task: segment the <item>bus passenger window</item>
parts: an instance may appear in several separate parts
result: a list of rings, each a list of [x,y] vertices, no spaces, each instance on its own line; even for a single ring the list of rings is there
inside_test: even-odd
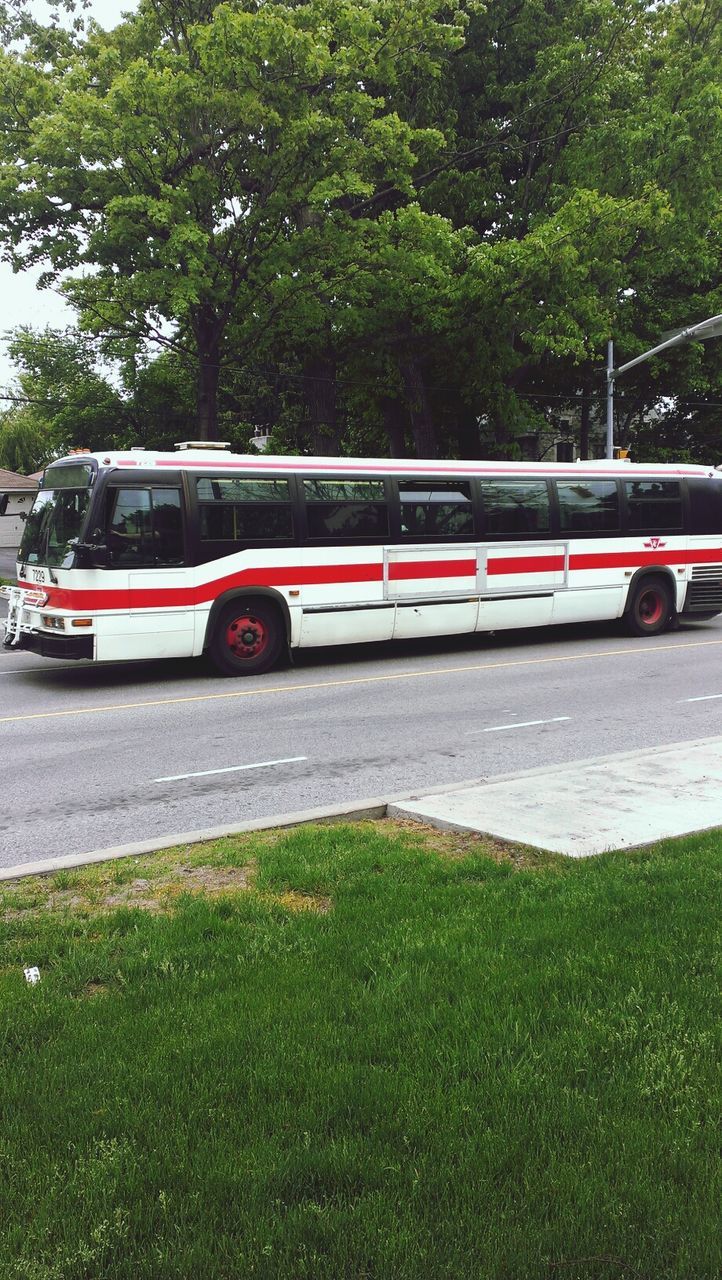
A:
[[[560,528],[562,532],[579,532],[577,533],[616,531],[620,529],[619,495],[616,482],[612,480],[584,480],[577,482],[557,482],[557,489],[560,513]]]
[[[510,481],[484,481],[482,487],[485,523],[485,534],[490,535],[502,535],[508,537],[531,537],[548,533],[550,528],[550,516],[548,492],[545,481],[514,480]]]
[[[471,484],[467,482],[407,481],[403,480],[398,482],[401,507],[401,530],[403,534],[422,537],[464,538],[473,537],[474,525]]]
[[[340,540],[387,537],[389,531],[388,514],[383,481],[371,481],[303,480],[303,487],[306,503],[309,537]]]
[[[197,477],[197,493],[199,505],[200,535],[202,541],[226,541],[235,543],[289,541],[294,537],[293,516],[288,480],[282,479],[249,479],[234,477],[204,477]]]
[[[651,533],[681,531],[683,527],[681,492],[679,482],[662,480],[626,480],[625,485],[628,507],[630,532]]]

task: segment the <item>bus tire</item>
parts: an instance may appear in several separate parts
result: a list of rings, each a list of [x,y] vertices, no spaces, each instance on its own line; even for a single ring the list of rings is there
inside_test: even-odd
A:
[[[217,671],[226,676],[261,674],[272,668],[278,660],[285,644],[285,627],[279,611],[269,600],[258,597],[235,599],[222,608],[216,620],[208,649],[209,656]]]
[[[669,628],[675,615],[672,587],[664,576],[645,576],[633,585],[625,614],[626,627],[633,635],[642,636],[659,634]]]

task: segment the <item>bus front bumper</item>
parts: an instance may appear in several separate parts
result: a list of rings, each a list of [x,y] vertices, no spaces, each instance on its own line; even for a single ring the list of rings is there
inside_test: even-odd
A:
[[[3,647],[7,649],[31,651],[47,657],[66,659],[92,659],[94,655],[94,633],[68,634],[65,630],[65,620],[53,613],[49,616],[53,626],[57,625],[60,633],[37,625],[41,621],[47,621],[46,616],[41,614],[41,609],[46,605],[47,595],[41,587],[27,589],[20,586],[0,587],[0,596],[8,602],[9,606],[4,625],[0,621],[0,637],[4,629]]]
[[[13,647],[19,650],[30,651],[45,657],[68,659],[92,659],[94,655],[94,638],[92,634],[79,636],[69,635],[53,635],[37,631],[22,631],[18,643]]]

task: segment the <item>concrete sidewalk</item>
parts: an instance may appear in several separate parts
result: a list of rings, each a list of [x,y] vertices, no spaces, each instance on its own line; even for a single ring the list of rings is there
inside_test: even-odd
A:
[[[722,826],[722,736],[541,769],[388,804],[387,816],[414,819],[445,829],[479,832],[576,857],[585,857],[609,850],[647,844],[662,839]]]

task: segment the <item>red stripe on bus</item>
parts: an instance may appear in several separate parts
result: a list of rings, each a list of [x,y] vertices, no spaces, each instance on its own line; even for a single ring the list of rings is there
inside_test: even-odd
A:
[[[390,562],[388,568],[388,575],[390,580],[406,580],[461,577],[476,577],[477,563],[475,558],[463,560],[415,561]]]
[[[538,572],[542,573],[564,570],[565,556],[558,555],[538,556],[501,557],[488,560],[487,571],[489,576]]]
[[[191,607],[214,599],[228,590],[251,583],[256,586],[297,587],[311,585],[337,585],[355,582],[382,582],[384,566],[380,563],[271,567],[255,570],[247,569],[194,586],[170,587],[142,587],[103,589],[66,588],[49,586],[43,588],[48,594],[48,605],[53,608],[70,609],[81,612],[87,610],[128,609],[132,590],[132,608],[169,607]]]
[[[380,561],[369,563],[275,567],[242,570],[197,586],[132,588],[132,608],[191,607],[211,601],[228,590],[241,586],[299,587],[315,585],[341,585],[361,582],[382,583],[384,567]],[[722,562],[722,547],[689,551],[668,549],[571,554],[570,570],[589,570],[613,568],[636,568],[655,565],[690,565]],[[130,588],[88,589],[37,585],[18,579],[18,585],[47,593],[49,607],[84,612],[131,608]],[[389,566],[390,579],[407,580],[473,575],[476,571],[476,561],[466,560],[393,562]],[[558,571],[564,568],[564,555],[497,557],[489,560],[487,570],[489,576]]]
[[[570,569],[575,570],[606,568],[634,568],[655,565],[689,565],[705,563],[714,563],[722,560],[722,548],[702,548],[695,550],[679,550],[669,549],[570,554]]]

